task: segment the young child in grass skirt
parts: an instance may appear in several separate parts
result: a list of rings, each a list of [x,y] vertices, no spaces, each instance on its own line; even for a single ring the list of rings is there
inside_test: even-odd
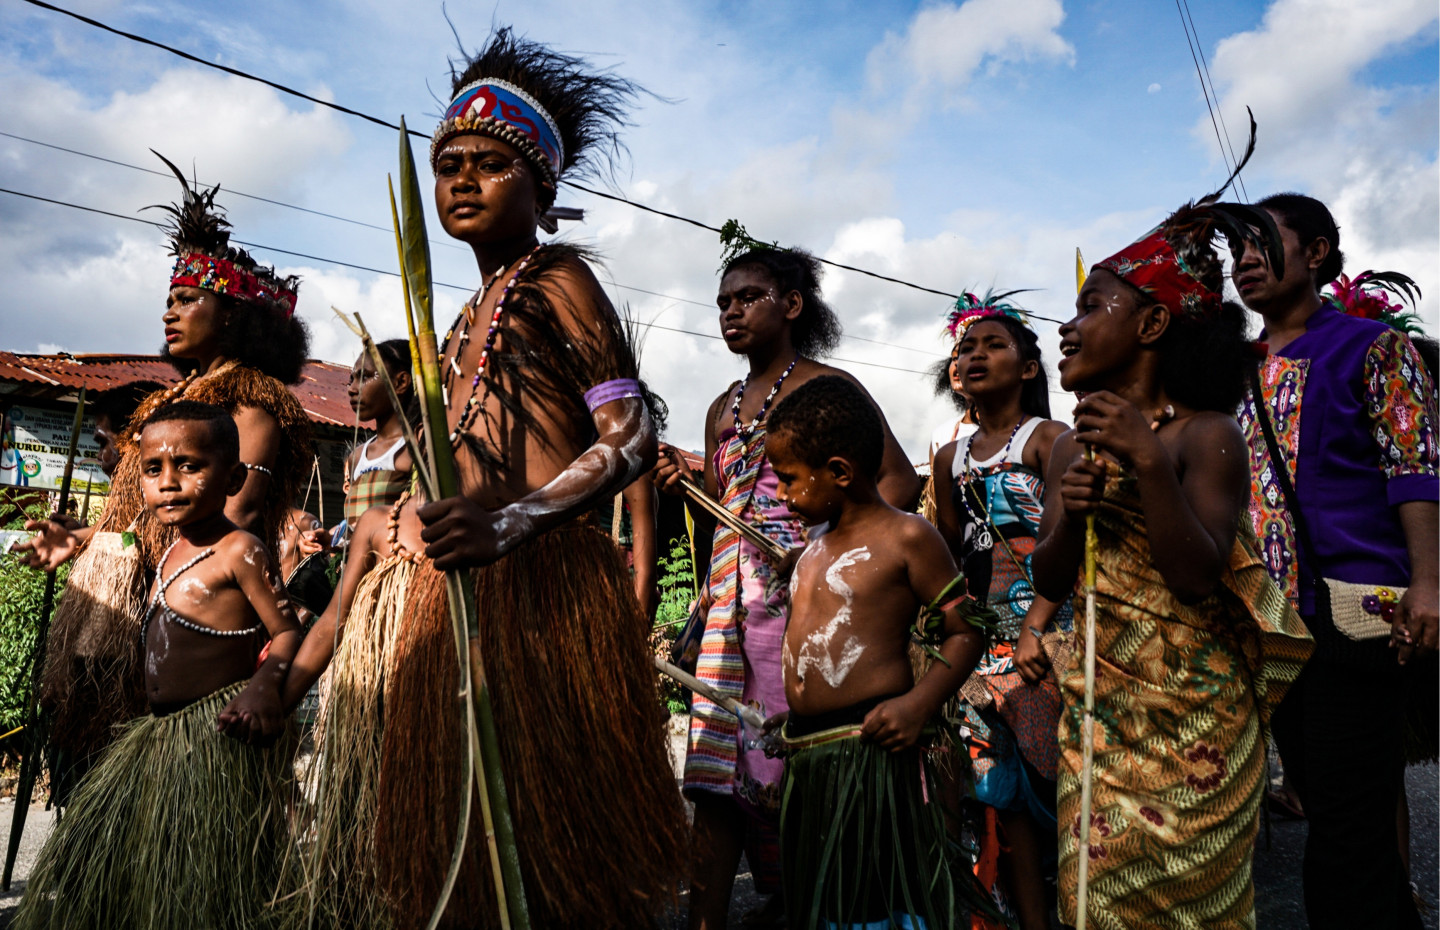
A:
[[[986,899],[951,844],[928,744],[939,709],[973,670],[986,640],[966,619],[990,614],[965,594],[946,542],[924,518],[901,512],[885,502],[875,484],[885,442],[880,417],[862,390],[840,376],[821,376],[798,387],[771,415],[768,455],[779,479],[779,498],[812,526],[824,525],[795,564],[783,656],[788,714],[771,717],[766,728],[781,724],[786,765],[782,788],[781,847],[788,926],[803,930],[836,926],[954,928]],[[907,648],[924,605],[927,631],[938,659],[916,682]]]
[[[1250,206],[1217,203],[1219,192],[1177,211],[1151,234],[1093,267],[1077,300],[1077,317],[1061,327],[1061,386],[1086,394],[1075,411],[1075,429],[1060,436],[1052,453],[1045,510],[1033,560],[1036,591],[1052,599],[1073,593],[1082,604],[1086,517],[1094,515],[1097,540],[1093,803],[1089,816],[1088,925],[1106,930],[1140,927],[1254,928],[1253,848],[1266,781],[1264,728],[1314,646],[1298,616],[1269,578],[1241,521],[1249,491],[1245,440],[1234,418],[1252,356],[1242,307],[1222,301],[1223,267],[1211,244],[1216,235],[1252,241],[1278,261],[1274,223]],[[1084,638],[1077,635],[1074,656],[1063,680],[1058,805],[1060,840],[1059,904],[1062,923],[1076,922],[1083,767]]]
[[[172,250],[176,257],[165,314],[166,344],[163,354],[185,377],[178,385],[152,394],[141,403],[132,425],[179,398],[218,405],[233,414],[241,435],[241,459],[247,469],[245,485],[225,506],[234,521],[260,538],[276,558],[289,510],[308,476],[311,454],[309,419],[285,385],[297,382],[309,348],[304,324],[293,316],[298,280],[280,277],[229,243],[228,225],[213,203],[216,190],[193,191],[176,170],[184,189],[183,204],[165,208],[173,214]],[[49,721],[49,754],[57,803],[67,804],[69,789],[115,735],[117,727],[144,711],[138,628],[147,586],[175,532],[145,510],[135,441],[123,433],[116,439],[120,457],[104,512],[94,526],[71,533],[52,520],[30,525],[39,532],[28,564],[49,570],[73,555],[76,560],[49,631],[39,702]]]
[[[615,130],[638,87],[500,29],[455,78],[454,98],[430,148],[439,218],[447,233],[473,247],[485,281],[446,336],[441,359],[462,496],[424,504],[408,501],[398,516],[402,540],[409,520],[422,521],[424,549],[398,607],[392,590],[374,609],[401,619],[383,674],[373,864],[389,917],[399,927],[423,927],[437,903],[456,837],[464,734],[458,661],[442,571],[466,570],[476,598],[479,638],[532,926],[610,928],[648,926],[672,902],[688,850],[683,810],[668,761],[643,617],[619,552],[604,532],[583,522],[582,516],[654,463],[655,438],[627,336],[579,248],[537,243],[535,226],[554,201],[559,176],[616,143]],[[498,913],[478,802],[459,879],[444,914],[442,926],[496,926]]]
[[[148,714],[130,723],[76,789],[69,808],[40,854],[13,926],[22,930],[165,930],[198,927],[237,930],[266,926],[286,833],[285,814],[292,747],[286,739],[268,746],[284,729],[279,690],[300,641],[300,629],[265,545],[225,517],[226,499],[242,488],[247,472],[239,460],[239,436],[230,414],[222,408],[186,401],[167,406],[143,422],[138,443],[147,510],[177,537],[160,559],[160,573],[141,621]],[[268,635],[269,653],[255,666]]]

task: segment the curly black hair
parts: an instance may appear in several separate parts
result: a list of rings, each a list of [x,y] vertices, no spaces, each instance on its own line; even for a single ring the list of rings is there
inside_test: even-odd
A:
[[[620,140],[620,130],[630,125],[629,112],[640,95],[650,95],[644,88],[607,70],[595,69],[583,58],[558,52],[523,36],[516,36],[510,26],[495,29],[479,53],[470,52],[460,43],[461,60],[450,60],[452,95],[479,79],[499,79],[522,89],[550,115],[558,128],[565,155],[560,173],[611,178],[628,151]]]
[[[1257,206],[1277,215],[1283,224],[1295,232],[1303,246],[1307,247],[1318,238],[1325,238],[1330,246],[1330,252],[1315,273],[1317,290],[1337,279],[1343,271],[1344,256],[1340,248],[1340,231],[1331,213],[1324,203],[1314,198],[1294,192],[1284,192],[1271,195],[1258,202]]]
[[[222,463],[230,465],[238,464],[240,460],[240,445],[238,429],[231,414],[223,408],[210,404],[182,399],[163,406],[146,418],[137,431],[138,436],[150,425],[168,421],[199,422],[207,424],[210,435],[210,449],[220,457]]]
[[[757,247],[746,251],[727,261],[722,270],[721,277],[742,266],[759,266],[765,270],[782,296],[794,291],[802,296],[802,312],[792,325],[791,338],[795,349],[802,355],[812,358],[826,357],[837,347],[843,334],[839,318],[821,295],[820,280],[823,274],[821,263],[809,252],[798,247],[784,248]]]
[[[1239,303],[1226,300],[1219,311],[1208,316],[1171,312],[1168,328],[1153,347],[1160,353],[1159,377],[1166,394],[1177,402],[1196,410],[1209,410],[1234,415],[1245,393],[1247,376],[1256,359],[1255,348],[1250,336],[1247,312]],[[1159,302],[1124,279],[1119,279],[1136,298],[1135,313]]]
[[[242,301],[228,295],[217,295],[221,301],[222,327],[219,339],[220,356],[259,371],[288,385],[299,384],[308,356],[310,341],[308,329],[303,321],[273,304]],[[167,346],[161,350],[161,356],[182,374],[188,374],[196,368],[195,361],[172,356]]]
[[[795,455],[811,468],[820,468],[831,457],[841,457],[852,463],[860,474],[873,479],[879,473],[884,453],[884,427],[875,405],[857,385],[842,376],[823,374],[803,383],[777,404],[769,416],[767,430],[772,435],[784,435]]]
[[[953,389],[950,378],[950,368],[956,356],[957,342],[948,355],[930,364],[926,370],[932,381],[932,392],[937,397],[942,397],[951,401],[959,413],[964,414],[969,408],[969,402],[964,394]]]

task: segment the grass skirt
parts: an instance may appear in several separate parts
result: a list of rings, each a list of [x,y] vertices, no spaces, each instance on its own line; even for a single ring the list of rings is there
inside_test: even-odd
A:
[[[831,925],[898,927],[921,926],[912,917],[921,917],[932,930],[969,925],[967,916],[978,895],[957,850],[947,836],[945,813],[938,802],[937,779],[931,763],[919,747],[896,753],[859,738],[860,726],[854,723],[797,736],[788,723],[785,736],[786,760],[781,817],[781,847],[788,926],[795,930],[813,930]]]
[[[680,797],[663,740],[663,719],[646,639],[648,631],[619,552],[608,536],[575,523],[529,540],[497,563],[473,572],[481,643],[533,927],[629,928],[650,926],[672,899],[687,862],[687,831]],[[411,583],[392,671],[386,680],[376,843],[377,871],[402,927],[423,926],[437,898],[455,838],[463,731],[458,666],[442,575],[423,562]],[[489,927],[498,923],[492,879],[476,802],[466,858],[446,915],[444,926]]]
[[[236,930],[265,927],[286,835],[285,804],[292,745],[288,739],[269,749],[251,748],[216,732],[216,715],[247,684],[240,681],[166,717],[146,716],[131,722],[77,789],[71,805],[42,850],[11,930],[141,930]]]
[[[377,930],[394,926],[394,919],[380,890],[375,864],[374,843],[383,714],[382,693],[391,661],[407,587],[414,572],[414,562],[403,556],[393,556],[378,563],[359,583],[334,658],[322,684],[322,698],[315,736],[316,751],[305,777],[311,804],[297,820],[294,830],[301,841],[287,862],[284,886],[304,889],[283,904],[287,925]]]

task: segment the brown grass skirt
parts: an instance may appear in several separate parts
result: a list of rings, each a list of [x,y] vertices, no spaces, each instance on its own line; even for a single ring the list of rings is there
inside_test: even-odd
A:
[[[647,628],[618,551],[608,536],[574,524],[530,540],[496,564],[473,572],[483,654],[533,927],[646,927],[670,904],[686,862],[688,835],[679,794],[663,741],[663,719],[646,642]],[[402,927],[423,927],[437,899],[455,838],[462,731],[458,667],[442,575],[424,562],[410,584],[402,629],[384,691],[385,715],[376,835],[377,872]],[[453,927],[495,927],[497,910],[478,803],[474,805],[466,859],[443,925]]]

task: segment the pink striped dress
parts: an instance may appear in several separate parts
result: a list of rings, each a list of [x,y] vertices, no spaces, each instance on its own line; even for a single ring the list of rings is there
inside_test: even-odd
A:
[[[731,529],[717,524],[707,583],[710,606],[697,665],[697,678],[754,707],[767,717],[787,709],[781,655],[789,604],[787,585],[764,556]],[[759,748],[748,748],[760,735],[742,731],[738,719],[698,694],[693,701],[684,778],[685,791],[732,795],[745,811],[764,821],[777,822],[782,761],[767,758]],[[802,521],[777,499],[778,481],[765,455],[763,425],[743,443],[731,426],[721,436],[714,463],[722,505],[789,549],[802,545],[804,537]]]

